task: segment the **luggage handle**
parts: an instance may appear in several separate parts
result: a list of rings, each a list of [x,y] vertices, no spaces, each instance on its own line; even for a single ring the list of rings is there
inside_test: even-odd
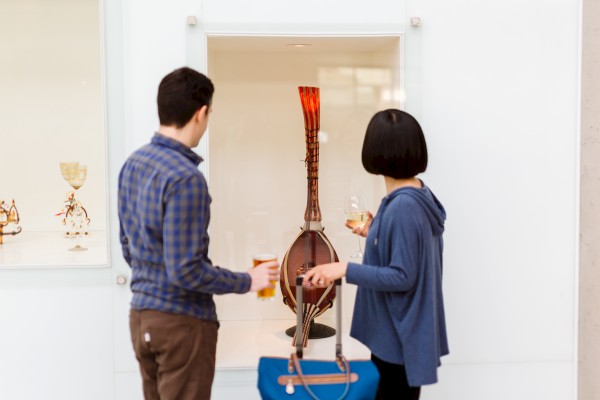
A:
[[[295,368],[297,375],[300,379],[304,388],[314,400],[320,400],[312,391],[309,387],[307,383],[304,375],[302,371],[299,359],[300,359],[297,354],[291,353],[291,359]],[[351,377],[350,367],[348,361],[344,356],[340,354],[339,359],[343,364],[345,369],[341,369],[343,373],[345,370],[345,388],[343,394],[336,400],[341,400],[345,398],[348,392],[350,387]],[[288,382],[288,384],[286,387],[286,391],[289,394],[293,393],[293,389],[288,391],[288,387],[291,386],[293,387],[291,382]],[[338,359],[337,355],[335,359]],[[338,365],[339,367],[339,360]]]
[[[335,282],[336,288],[336,301],[337,303],[335,307],[336,311],[336,338],[335,355],[338,365],[343,372],[348,364],[341,361],[345,358],[342,353],[342,336],[341,332],[342,320],[342,313],[341,309],[342,293],[341,287],[342,283],[341,279],[337,279]],[[298,275],[296,278],[296,313],[297,317],[296,338],[301,338],[303,335],[303,326],[302,322],[303,312],[303,299],[302,295],[303,287],[303,275]],[[299,359],[302,359],[303,355],[303,348],[301,340],[296,340],[296,354]]]
[[[342,298],[341,293],[341,279],[335,280],[337,301],[336,310],[336,337],[335,358],[340,371],[344,373],[345,379],[345,387],[344,391],[338,400],[344,399],[349,390],[351,381],[351,374],[349,362],[342,353],[341,318],[342,320],[341,302]],[[296,353],[291,353],[290,364],[287,369],[291,372],[295,369],[298,377],[301,381],[303,386],[309,395],[315,400],[320,400],[312,391],[306,381],[307,380],[303,374],[299,360],[303,358],[303,346],[301,340],[296,340]],[[297,339],[303,336],[303,325],[302,321],[303,313],[303,299],[302,295],[303,289],[303,280],[304,276],[296,276],[296,312],[297,318],[296,335]],[[290,381],[286,386],[286,393],[293,393],[293,384]]]

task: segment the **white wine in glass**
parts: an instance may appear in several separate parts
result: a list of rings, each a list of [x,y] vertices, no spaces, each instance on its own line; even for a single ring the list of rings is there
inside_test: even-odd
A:
[[[366,223],[368,219],[368,215],[366,211],[362,211],[358,212],[351,212],[346,214],[346,222],[351,228],[355,228]]]
[[[359,195],[351,195],[345,197],[345,205],[346,223],[353,228],[355,228],[366,223],[368,219],[368,216],[363,197]],[[358,236],[358,252],[351,256],[353,258],[363,258],[363,253],[361,247],[360,236]]]

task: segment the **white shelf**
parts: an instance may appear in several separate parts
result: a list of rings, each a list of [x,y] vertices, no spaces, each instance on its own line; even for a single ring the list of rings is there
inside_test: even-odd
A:
[[[295,349],[291,344],[293,339],[285,334],[285,330],[295,325],[297,321],[291,320],[259,320],[237,321],[220,321],[220,327],[217,345],[216,368],[220,370],[241,369],[257,369],[259,357],[266,356],[281,357],[288,358]],[[308,345],[304,350],[304,359],[316,359],[333,360],[335,355],[335,336],[322,339],[309,339]],[[349,359],[370,359],[370,351],[362,344],[349,336],[349,329],[350,321],[343,323],[342,336],[343,354]],[[318,322],[335,328],[335,319],[317,318]]]
[[[28,232],[24,231],[14,236],[3,236],[4,243],[0,245],[0,269],[43,268],[48,268],[104,266],[108,265],[107,231],[91,231],[89,235],[80,239],[80,244],[88,250],[84,251],[69,251],[76,243],[76,238],[64,238],[64,232],[58,231]]]

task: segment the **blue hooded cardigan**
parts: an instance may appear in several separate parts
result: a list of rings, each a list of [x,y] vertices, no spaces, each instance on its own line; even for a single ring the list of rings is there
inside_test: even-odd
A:
[[[397,189],[383,198],[378,211],[371,224],[367,238],[363,264],[349,263],[346,274],[346,282],[358,286],[350,335],[366,345],[375,356],[387,362],[404,365],[410,386],[416,387],[437,382],[437,371],[441,357],[449,353],[446,331],[442,291],[442,260],[444,223],[446,216],[444,207],[424,184],[422,189],[410,187]]]

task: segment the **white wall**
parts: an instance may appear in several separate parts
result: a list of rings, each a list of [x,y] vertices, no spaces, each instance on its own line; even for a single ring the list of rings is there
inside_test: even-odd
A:
[[[474,385],[472,398],[575,398],[577,273],[577,103],[577,39],[578,19],[576,3],[497,2],[478,5],[468,2],[443,5],[436,2],[424,28],[424,112],[426,130],[433,134],[432,166],[445,169],[438,186],[449,210],[446,261],[446,290],[452,354],[442,372],[442,383],[432,390],[459,395],[454,374],[461,370],[472,377],[463,386]],[[475,367],[477,375],[466,372]],[[515,383],[506,387],[501,381]]]
[[[64,282],[53,284],[49,278],[44,286],[15,284],[10,287],[3,285],[0,289],[0,301],[3,306],[0,315],[0,350],[3,355],[0,365],[0,399],[96,399],[100,400],[113,398],[113,358],[111,350],[113,344],[111,324],[112,311],[109,287],[100,285],[98,279],[86,285],[79,282]]]
[[[478,4],[467,2],[440,3],[431,1],[424,5],[423,47],[424,123],[431,147],[432,177],[448,210],[445,284],[451,352],[442,371],[442,380],[433,392],[459,393],[457,371],[474,368],[489,379],[470,378],[461,382],[462,387],[474,385],[473,393],[482,393],[478,387],[487,388],[489,395],[478,397],[545,398],[575,398],[577,296],[578,128],[578,6],[576,2],[489,2]],[[515,386],[497,385],[494,379],[515,382]]]
[[[421,15],[423,24],[411,43],[417,43],[422,70],[413,72],[411,83],[418,82],[422,90],[416,107],[428,139],[431,159],[427,180],[445,204],[449,216],[446,235],[445,288],[451,355],[443,360],[439,384],[424,389],[423,399],[530,399],[563,400],[576,398],[577,272],[578,113],[579,1],[491,1],[485,2],[428,0],[400,2],[388,0],[338,3],[309,2],[177,1],[106,0],[109,27],[107,46],[110,203],[112,270],[22,271],[0,271],[2,298],[14,305],[9,313],[4,307],[0,313],[1,326],[17,326],[25,332],[39,331],[39,322],[60,321],[63,328],[77,322],[92,327],[85,331],[96,339],[108,333],[95,328],[109,297],[114,301],[114,398],[134,398],[139,395],[139,380],[127,342],[126,314],[127,289],[114,286],[114,274],[127,271],[119,255],[114,214],[116,174],[125,155],[148,140],[157,124],[154,100],[160,77],[185,63],[205,71],[203,32],[240,30],[284,32],[302,30],[314,32],[383,31],[406,27],[408,15]],[[95,357],[84,357],[69,350],[73,345],[82,352],[88,343],[69,330],[39,350],[43,366],[53,371],[53,377],[71,376],[74,364],[82,371],[98,365],[99,376],[78,375],[82,381],[30,387],[23,398],[80,398],[91,378],[99,378],[112,390],[113,385],[105,375],[106,358],[99,365]],[[218,371],[214,398],[257,397],[252,371]],[[33,307],[24,301],[41,287],[33,302],[50,298],[56,318],[49,312],[35,319],[27,318]],[[20,360],[22,345],[3,346],[3,360]],[[80,306],[95,313],[86,314],[79,306],[70,308],[65,298],[77,303],[82,287],[94,286]],[[18,398],[18,387],[0,382],[0,398]],[[90,387],[87,398],[110,399],[110,394]],[[8,378],[31,386],[32,379],[17,371]],[[198,15],[200,24],[193,29],[185,25],[186,15]],[[4,329],[1,344],[21,338]],[[67,384],[78,384],[73,396],[65,396]],[[105,351],[111,344],[100,340],[100,345]]]
[[[597,42],[600,25],[600,2],[596,0],[585,0],[583,4],[582,31],[582,65],[581,148],[581,240],[580,253],[581,257],[580,292],[579,359],[579,395],[582,400],[600,398],[600,382],[597,378],[600,374],[600,311],[598,307],[600,303],[600,270],[597,266],[600,258],[600,228],[598,206],[598,193],[600,193],[600,162],[598,158],[600,139],[600,78],[597,72],[600,66],[600,51]]]

